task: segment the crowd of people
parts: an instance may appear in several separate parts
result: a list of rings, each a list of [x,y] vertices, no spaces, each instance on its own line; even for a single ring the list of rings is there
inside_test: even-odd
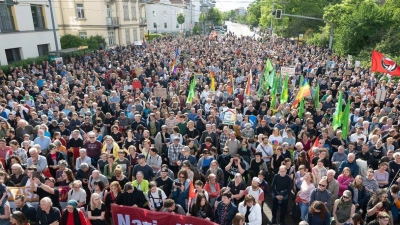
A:
[[[263,213],[266,206],[271,206],[273,224],[294,223],[296,217],[304,224],[314,225],[329,224],[343,225],[386,224],[394,225],[398,220],[400,204],[399,197],[400,141],[399,126],[399,86],[387,76],[380,77],[325,49],[312,46],[301,46],[288,39],[241,37],[229,33],[223,36],[164,37],[145,43],[141,46],[122,46],[93,52],[73,61],[64,58],[65,63],[46,62],[10,69],[7,74],[0,70],[1,93],[0,100],[0,224],[82,225],[86,224],[101,225],[112,223],[111,204],[116,204],[175,214],[197,217],[223,225],[237,224],[260,225],[267,222]],[[264,83],[260,76],[264,74],[266,59],[270,59],[279,79],[283,79],[280,67],[295,67],[295,75],[290,76],[288,101],[272,105],[272,97],[270,91],[257,92]],[[341,128],[334,129],[332,123],[337,103],[344,105],[348,99],[351,103],[349,135],[343,138]],[[303,113],[291,105],[299,89],[300,76],[306,77],[311,87],[312,96],[307,98]],[[26,187],[39,196],[40,202],[36,209],[24,194],[14,196],[15,210],[11,210],[6,187]],[[59,186],[69,186],[67,208],[61,208]],[[223,116],[229,108],[236,111],[236,121],[228,125]],[[192,79],[196,80],[193,99],[188,100]],[[155,95],[155,90],[166,90],[162,95]],[[343,102],[338,102],[339,92],[343,92]],[[378,92],[387,94],[385,98],[375,96]],[[293,202],[293,209],[287,206]]]

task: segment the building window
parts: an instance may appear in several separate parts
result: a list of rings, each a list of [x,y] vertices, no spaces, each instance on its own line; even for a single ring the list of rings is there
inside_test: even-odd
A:
[[[8,64],[18,61],[22,60],[21,59],[21,57],[20,48],[13,48],[11,49],[5,49],[6,56]]]
[[[49,50],[48,48],[49,44],[44,44],[40,45],[37,45],[39,56],[43,56],[48,55]]]
[[[132,15],[132,20],[137,20],[136,13],[136,7],[135,6],[131,6],[131,9],[132,13],[131,11]]]
[[[123,5],[123,10],[124,20],[129,20],[129,13],[128,2],[124,2]]]
[[[130,33],[129,29],[125,29],[126,43],[128,46],[131,42],[130,41]]]
[[[135,27],[133,30],[133,41],[137,41],[138,40],[137,35],[137,31]]]
[[[107,18],[111,18],[112,16],[112,10],[110,5],[107,5]]]
[[[155,23],[153,23],[153,28],[157,29],[155,28],[157,28],[157,24]]]
[[[80,32],[79,33],[79,37],[83,39],[87,39],[87,32],[82,31]]]
[[[152,13],[154,18],[156,16],[156,12],[154,11]]]
[[[41,5],[31,5],[31,9],[32,17],[35,29],[45,29],[44,17],[43,13],[43,9]]]
[[[167,26],[167,23],[164,23],[164,27],[166,30]]]
[[[108,31],[108,44],[111,45],[115,45],[115,40],[114,31]]]
[[[84,4],[76,4],[77,18],[81,19],[85,18],[84,10],[83,5]]]
[[[11,7],[4,4],[0,4],[0,30],[3,31],[11,31],[15,30],[15,28],[14,19],[11,11]]]
[[[177,28],[179,28],[179,24],[177,22],[176,27]]]

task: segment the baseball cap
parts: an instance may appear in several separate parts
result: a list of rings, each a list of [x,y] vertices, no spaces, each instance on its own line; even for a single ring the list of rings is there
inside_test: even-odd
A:
[[[137,157],[137,159],[145,159],[145,155],[143,154],[139,154]]]
[[[254,181],[260,184],[261,182],[259,178],[257,177],[255,177],[251,180]]]

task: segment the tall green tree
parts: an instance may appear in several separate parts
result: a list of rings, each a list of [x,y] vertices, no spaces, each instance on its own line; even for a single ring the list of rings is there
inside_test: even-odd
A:
[[[221,25],[222,23],[222,13],[216,8],[210,8],[208,12],[207,13],[206,21],[212,22],[215,25]]]
[[[181,14],[178,14],[177,19],[178,24],[180,24],[181,25],[181,29],[182,31],[182,24],[185,23],[185,17],[183,13],[179,13]]]

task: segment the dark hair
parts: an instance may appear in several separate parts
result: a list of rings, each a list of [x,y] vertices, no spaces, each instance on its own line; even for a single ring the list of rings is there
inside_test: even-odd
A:
[[[20,211],[14,211],[11,215],[10,217],[16,220],[16,224],[18,225],[23,224],[27,224],[28,222],[28,220],[24,214]]]
[[[240,225],[240,221],[243,220],[241,221],[245,221],[245,216],[240,213],[237,213],[233,219],[232,221],[232,225]]]
[[[186,178],[184,179],[188,179],[188,172],[185,170],[180,170],[178,173],[178,179],[181,174]]]
[[[201,180],[197,180],[196,182],[195,180],[195,185],[197,185],[203,187],[203,183],[204,184]]]
[[[397,193],[396,194],[400,191],[400,187],[398,185],[394,184],[390,187],[390,191],[393,193]]]
[[[315,211],[315,210],[319,210],[318,215],[322,220],[326,219],[327,214],[326,216],[327,209],[324,203],[320,201],[314,201],[310,208],[310,210],[309,210],[311,214],[318,213],[316,212]]]
[[[164,208],[168,208],[174,205],[175,203],[173,199],[165,199],[164,204]]]
[[[229,191],[225,191],[227,192],[223,192],[221,195],[221,197],[225,196],[226,197],[229,199],[233,198],[232,197],[232,193]]]
[[[364,219],[363,221],[362,216],[357,213],[354,213],[351,217],[352,221],[353,219],[354,225],[363,225],[364,223]]]
[[[193,214],[196,216],[197,216],[197,212],[199,212],[201,205],[202,198],[203,199],[205,199],[205,205],[203,206],[207,207],[208,203],[206,196],[202,193],[198,193],[196,199],[195,203],[194,210]],[[207,210],[205,207],[204,210]]]
[[[96,182],[95,180],[94,185],[98,185],[98,186],[101,192],[102,191],[105,189],[105,185],[103,181],[99,180],[97,181]]]
[[[63,171],[67,176],[67,180],[68,178],[69,182],[73,182],[75,180],[73,172],[69,169],[68,168]]]
[[[157,187],[157,182],[155,181],[150,181],[148,187],[149,187],[149,191],[152,187]]]

